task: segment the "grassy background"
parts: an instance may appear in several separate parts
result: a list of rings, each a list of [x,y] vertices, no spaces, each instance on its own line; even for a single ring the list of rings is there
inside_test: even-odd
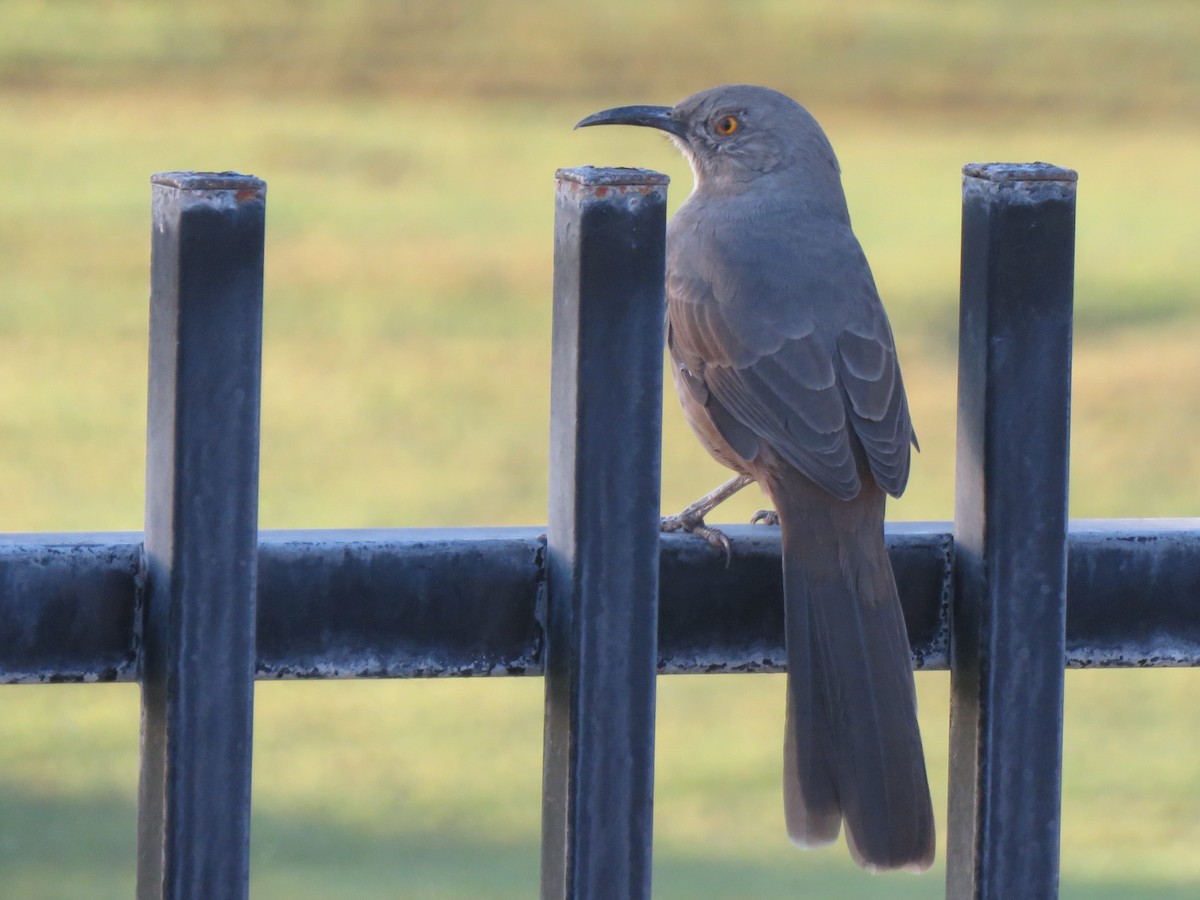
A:
[[[138,529],[142,518],[149,173],[177,168],[249,170],[269,181],[261,523],[265,527],[539,523],[545,520],[552,170],[568,164],[640,164],[672,174],[674,205],[686,196],[691,177],[667,142],[628,128],[571,133],[572,122],[605,104],[670,101],[723,80],[768,83],[801,98],[823,122],[841,156],[852,213],[893,319],[923,448],[896,519],[951,517],[960,165],[970,160],[1045,159],[1080,170],[1072,505],[1074,516],[1195,516],[1200,504],[1200,310],[1197,261],[1200,146],[1200,6],[1179,2],[782,2],[436,3],[41,3],[11,0],[0,5],[0,531]],[[258,897],[524,897],[536,894],[541,684],[535,679],[460,682],[262,684],[257,699],[253,896]],[[799,854],[784,839],[778,793],[782,685],[774,675],[661,680],[656,831],[656,897],[940,897],[942,876],[868,878],[840,850]],[[1200,883],[1200,715],[1196,672],[1069,672],[1063,848],[1064,897],[1191,897]],[[0,690],[0,894],[17,899],[129,896],[132,887],[137,718],[134,687],[61,687]],[[723,475],[695,445],[670,401],[664,419],[664,507],[677,508]],[[944,812],[948,679],[917,677],[932,780]],[[737,520],[760,504],[748,495],[726,512]]]

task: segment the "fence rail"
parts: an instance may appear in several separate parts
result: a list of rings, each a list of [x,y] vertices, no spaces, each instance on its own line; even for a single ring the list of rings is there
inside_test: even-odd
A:
[[[545,635],[545,532],[534,527],[315,531],[266,531],[259,533],[256,678],[261,680],[483,676],[541,676]],[[138,604],[143,580],[140,533],[2,535],[0,543],[0,683],[135,682],[139,666]],[[1200,666],[1200,521],[1192,519],[1075,520],[1070,527],[1065,665],[1073,668]],[[727,569],[704,543],[676,533],[660,536],[659,674],[781,672],[784,664],[778,534],[758,526],[728,526],[734,559]],[[947,670],[953,541],[950,523],[906,523],[889,525],[889,547],[905,610],[916,668],[925,671]]]
[[[729,566],[700,539],[658,533],[665,177],[638,170],[560,171],[557,191],[549,528],[256,532],[257,470],[265,184],[246,175],[173,173],[154,178],[146,534],[0,535],[0,683],[140,681],[143,701],[138,857],[138,897],[200,900],[247,897],[253,679],[544,675],[547,680],[541,893],[549,899],[650,896],[655,673],[779,672],[784,664],[779,537],[771,528],[734,526]],[[1066,521],[1075,173],[1040,164],[965,168],[957,523],[893,525],[887,536],[918,668],[952,670],[948,898],[1052,898],[1057,892],[1063,666],[1200,666],[1200,520]]]

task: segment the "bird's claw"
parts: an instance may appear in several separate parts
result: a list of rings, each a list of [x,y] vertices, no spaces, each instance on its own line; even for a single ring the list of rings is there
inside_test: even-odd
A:
[[[730,565],[732,554],[731,540],[720,530],[702,525],[693,529],[691,533],[704,537],[708,544],[723,555],[726,567]]]
[[[726,568],[730,565],[732,557],[732,548],[730,539],[721,531],[706,525],[702,517],[680,514],[680,515],[664,517],[661,522],[661,531],[666,532],[683,531],[701,537],[724,557]]]
[[[759,524],[771,526],[778,526],[780,520],[777,512],[773,510],[760,509],[752,515],[750,520],[751,524]]]

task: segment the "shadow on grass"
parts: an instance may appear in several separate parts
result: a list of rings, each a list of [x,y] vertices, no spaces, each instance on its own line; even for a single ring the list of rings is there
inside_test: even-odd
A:
[[[459,832],[420,833],[418,823],[405,823],[398,817],[390,835],[296,816],[261,813],[255,815],[251,894],[257,900],[304,900],[390,898],[528,898],[538,894],[538,846],[526,836],[485,840]],[[0,783],[0,889],[7,900],[102,900],[131,897],[134,889],[135,808],[127,799],[114,797],[48,798]],[[802,897],[811,900],[870,897],[937,898],[944,894],[941,875],[871,878],[835,860],[826,865],[805,854],[803,866],[747,859],[702,857],[672,849],[658,851],[655,862],[655,898],[743,898]],[[1154,896],[1158,900],[1193,900],[1196,885],[1158,881],[1095,882],[1065,878],[1061,897],[1096,900]]]

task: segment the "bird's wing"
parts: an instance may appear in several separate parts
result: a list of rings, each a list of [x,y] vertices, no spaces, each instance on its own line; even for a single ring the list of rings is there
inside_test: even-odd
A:
[[[865,451],[873,476],[880,487],[893,496],[899,496],[905,488],[909,473],[911,449],[916,443],[891,331],[881,306],[876,303],[877,315],[850,323],[837,337],[837,364],[847,401],[847,411],[850,422]]]
[[[715,427],[737,453],[757,447],[745,437],[744,428],[771,445],[788,462],[840,500],[856,497],[860,484],[850,433],[861,442],[873,475],[882,488],[898,496],[907,480],[912,429],[891,335],[868,272],[859,289],[869,293],[865,301],[852,303],[848,322],[839,329],[819,328],[813,302],[791,302],[778,288],[755,278],[724,279],[686,267],[672,267],[667,286],[670,322],[668,342],[674,364],[684,372],[676,381],[707,409]],[[808,290],[843,290],[844,286],[810,282]]]

